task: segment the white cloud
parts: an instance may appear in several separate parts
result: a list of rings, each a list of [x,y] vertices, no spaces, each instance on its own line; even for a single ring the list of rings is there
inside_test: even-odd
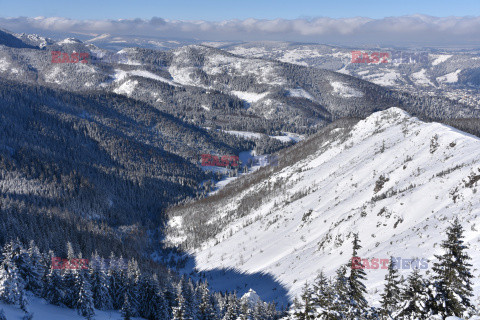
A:
[[[407,44],[478,44],[480,39],[480,17],[447,17],[441,18],[422,15],[391,17],[380,19],[373,19],[360,17],[339,19],[324,17],[309,19],[301,19],[289,20],[282,19],[268,20],[257,19],[235,20],[229,20],[218,22],[170,20],[155,17],[149,20],[137,19],[102,20],[76,20],[58,17],[36,17],[0,18],[0,25],[16,32],[31,32],[74,33],[94,36],[106,33],[113,35],[130,35],[173,38],[177,37],[207,40],[279,40],[308,41],[326,43],[361,44]]]

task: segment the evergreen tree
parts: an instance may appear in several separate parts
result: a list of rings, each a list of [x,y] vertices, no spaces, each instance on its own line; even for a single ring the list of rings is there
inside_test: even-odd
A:
[[[104,259],[99,257],[96,255],[92,258],[92,262],[90,266],[90,275],[92,290],[92,295],[94,303],[95,308],[101,310],[107,310],[112,309],[113,306],[108,287],[109,282],[107,273],[106,271]]]
[[[33,240],[29,243],[29,247],[27,253],[30,263],[27,267],[25,271],[25,275],[26,289],[33,292],[37,294],[41,294],[43,284],[42,279],[47,271],[47,266],[43,264],[43,259],[38,248]]]
[[[156,313],[155,311],[156,316],[152,319],[171,319],[171,314],[169,305],[165,296],[164,292],[160,287],[157,292],[157,296]]]
[[[312,320],[316,318],[315,311],[315,306],[313,305],[312,292],[310,288],[307,283],[305,283],[299,300],[296,299],[294,302],[294,306],[293,315],[295,320]]]
[[[7,320],[3,309],[0,309],[0,320]]]
[[[77,300],[75,304],[79,314],[88,319],[92,319],[93,315],[95,314],[94,309],[94,304],[91,290],[91,286],[88,280],[85,276],[83,270],[77,273],[76,278],[76,282],[75,286],[78,290]]]
[[[60,270],[58,270],[51,268],[45,279],[44,287],[42,292],[42,296],[45,300],[54,305],[61,305],[64,300],[64,295],[62,278],[60,274]]]
[[[25,289],[24,280],[21,278],[16,265],[11,259],[11,256],[7,255],[8,256],[4,256],[2,263],[0,265],[0,300],[1,300],[8,304],[19,304],[21,300],[25,293]]]
[[[139,288],[139,295],[138,299],[139,303],[139,313],[141,316],[150,320],[161,319],[168,319],[169,317],[168,306],[166,302],[162,291],[159,286],[157,278],[155,274],[152,278],[144,276],[141,276]]]
[[[191,320],[186,318],[185,314],[186,304],[185,298],[183,297],[182,286],[179,282],[177,289],[176,306],[172,308],[173,318],[172,320]]]
[[[183,312],[183,316],[185,320],[193,319],[195,318],[196,308],[195,300],[193,283],[191,281],[187,281],[183,274],[177,288],[177,295],[180,289],[180,291],[184,301],[182,306]]]
[[[441,255],[436,255],[438,262],[434,263],[433,269],[434,273],[435,287],[437,291],[436,300],[437,301],[436,308],[438,313],[444,317],[449,316],[456,316],[461,317],[465,315],[467,311],[471,311],[473,307],[470,300],[473,295],[472,282],[473,275],[469,269],[473,266],[467,261],[471,260],[466,251],[468,248],[463,239],[463,228],[458,219],[456,217],[453,223],[446,229],[447,239],[442,242],[441,246],[445,252]]]
[[[334,293],[332,289],[332,285],[324,275],[323,271],[321,271],[316,278],[313,287],[313,293],[312,298],[316,311],[316,319],[337,319],[339,314],[339,313],[334,310],[332,303],[334,300]]]
[[[381,308],[380,312],[383,317],[387,318],[392,319],[392,313],[399,309],[401,299],[400,294],[400,286],[399,273],[397,268],[395,268],[393,257],[392,256],[389,266],[387,275],[385,277],[385,286],[384,291],[381,295]]]
[[[407,285],[404,289],[401,296],[402,300],[402,305],[398,311],[393,314],[393,319],[398,319],[396,318],[407,320],[421,319],[425,319],[429,313],[427,303],[429,299],[426,290],[426,284],[422,279],[418,269],[414,269],[407,279]]]
[[[222,320],[236,320],[240,313],[240,303],[235,293],[233,293],[228,295],[227,302],[227,307],[226,312]]]
[[[350,274],[348,278],[348,293],[349,313],[353,320],[356,317],[361,317],[363,313],[367,310],[368,304],[364,296],[366,293],[366,288],[362,281],[362,280],[366,280],[366,274],[363,268],[355,268],[351,267],[350,270]],[[358,250],[362,248],[358,236],[358,234],[354,234],[353,245],[353,250],[352,257],[358,257]]]
[[[253,307],[253,309],[251,312],[252,315],[251,319],[253,319],[258,320],[256,319],[263,320],[268,320],[267,311],[266,307],[264,302],[259,300],[260,301],[257,301]]]
[[[138,298],[140,295],[140,289],[139,285],[141,274],[138,264],[134,259],[129,261],[126,276],[127,276],[126,281],[126,285],[125,292],[128,296],[128,299],[132,310],[132,314],[137,317],[139,309],[140,308]]]
[[[67,256],[68,264],[63,271],[62,276],[63,287],[64,291],[63,300],[63,304],[69,308],[76,309],[76,305],[79,292],[80,288],[79,289],[78,284],[76,281],[77,275],[79,270],[71,267],[73,266],[69,263],[74,259],[76,259],[74,250],[71,242],[67,242]]]
[[[108,273],[109,284],[108,288],[109,288],[110,297],[112,298],[113,308],[117,310],[122,308],[125,300],[124,298],[126,289],[126,278],[119,262],[116,258],[114,254],[112,253],[109,260]]]
[[[334,311],[340,316],[344,316],[348,308],[348,279],[346,275],[347,269],[346,265],[342,265],[336,272],[336,276],[334,284],[334,298],[332,302],[332,306]]]
[[[244,301],[241,301],[240,308],[240,313],[238,319],[239,320],[249,320],[253,317],[251,309],[249,307],[248,302]]]
[[[133,316],[133,311],[130,304],[127,294],[124,294],[124,300],[123,305],[121,309],[121,314],[123,319],[126,320],[131,320],[131,319]]]
[[[200,303],[198,307],[199,311],[198,312],[198,320],[215,320],[214,304],[208,288],[208,282],[203,282],[205,283],[201,283],[198,287],[200,299]]]

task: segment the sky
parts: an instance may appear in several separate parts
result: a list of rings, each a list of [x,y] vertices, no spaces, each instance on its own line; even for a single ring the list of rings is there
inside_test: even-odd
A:
[[[480,0],[381,0],[277,0],[167,0],[130,0],[126,1],[100,0],[87,0],[75,1],[53,0],[42,1],[36,0],[0,0],[0,17],[34,17],[38,16],[96,20],[109,19],[132,19],[136,18],[147,19],[154,17],[175,20],[200,20],[217,21],[254,18],[259,19],[290,19],[324,17],[337,18],[357,17],[359,16],[377,19],[386,17],[421,14],[439,17],[454,16],[480,16]]]
[[[366,0],[245,0],[241,1],[227,0],[134,0],[124,1],[102,0],[63,1],[57,0],[42,1],[36,0],[0,0],[0,27],[18,33],[35,33],[48,36],[52,35],[94,37],[104,34],[112,36],[141,36],[162,39],[190,39],[214,41],[249,41],[268,40],[295,41],[334,44],[397,45],[449,45],[480,46],[480,0],[384,0],[380,1]]]

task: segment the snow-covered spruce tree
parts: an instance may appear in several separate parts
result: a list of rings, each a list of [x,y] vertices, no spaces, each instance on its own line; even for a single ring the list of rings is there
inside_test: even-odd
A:
[[[248,320],[252,319],[253,315],[252,316],[252,311],[249,307],[249,306],[248,302],[244,301],[241,301],[240,306],[240,314],[237,320]]]
[[[128,299],[131,306],[133,315],[138,317],[139,311],[139,303],[138,299],[140,290],[139,285],[141,274],[138,264],[134,259],[131,259],[128,264],[127,272],[126,287],[125,293],[128,295]]]
[[[8,304],[19,304],[23,295],[25,294],[25,287],[24,280],[20,276],[19,272],[15,263],[11,260],[11,256],[8,255],[3,257],[3,261],[0,265],[0,300]]]
[[[260,300],[258,300],[253,307],[253,310],[251,310],[251,317],[246,319],[251,319],[267,320],[271,320],[275,319],[271,317],[269,308],[266,303]]]
[[[214,302],[208,288],[208,282],[204,282],[199,285],[197,291],[198,289],[198,294],[200,298],[200,300],[198,308],[198,320],[214,320],[215,318]]]
[[[139,306],[139,313],[141,317],[151,320],[160,319],[169,319],[168,307],[164,298],[163,293],[159,286],[157,276],[149,277],[142,275],[139,282],[139,294],[138,298]]]
[[[131,319],[133,316],[132,309],[127,294],[124,294],[124,301],[121,310],[122,319],[127,320],[131,320]]]
[[[77,268],[73,268],[73,266],[69,262],[76,258],[75,253],[72,244],[69,242],[67,242],[67,257],[69,264],[65,266],[65,269],[63,269],[62,278],[64,293],[63,299],[62,303],[69,308],[76,309],[77,298],[78,296],[79,288],[76,284],[76,279],[78,271]]]
[[[185,298],[183,296],[182,289],[182,285],[179,283],[177,287],[177,291],[176,304],[172,309],[172,316],[173,316],[172,320],[192,320],[188,318],[187,318],[185,314],[186,304]]]
[[[435,297],[436,302],[436,312],[444,317],[449,316],[455,316],[459,317],[466,316],[473,311],[473,306],[470,299],[473,296],[472,281],[473,276],[470,270],[472,266],[468,261],[471,259],[466,252],[468,248],[463,239],[463,228],[458,219],[456,217],[453,223],[446,229],[447,239],[442,242],[441,246],[445,252],[441,255],[436,255],[438,262],[434,263],[433,269],[434,273],[433,279],[437,293]]]
[[[337,269],[336,274],[335,280],[333,285],[334,291],[334,298],[332,302],[332,308],[340,318],[344,318],[348,309],[348,279],[346,275],[347,270],[347,266],[343,265]]]
[[[94,302],[92,297],[91,286],[83,270],[80,270],[76,275],[75,282],[75,287],[77,292],[78,289],[77,297],[77,301],[75,302],[75,306],[79,314],[89,320],[95,315],[94,308]]]
[[[384,291],[381,295],[381,308],[380,313],[384,319],[393,319],[392,314],[399,308],[401,299],[400,294],[401,290],[400,289],[401,282],[400,284],[398,269],[394,265],[394,261],[392,256],[388,269],[388,273],[385,277],[385,286]]]
[[[227,295],[227,306],[225,315],[223,316],[222,320],[237,320],[240,314],[240,302],[236,295],[236,293],[232,293]]]
[[[113,308],[117,310],[122,308],[124,301],[124,297],[126,289],[126,278],[124,270],[122,269],[119,261],[123,261],[116,258],[113,252],[110,256],[108,268],[109,290],[110,296],[112,299]]]
[[[316,307],[313,300],[312,294],[312,290],[306,282],[303,288],[302,292],[299,298],[295,298],[292,312],[291,313],[293,320],[312,320],[316,319],[315,311]]]
[[[323,271],[321,271],[316,278],[313,284],[313,293],[312,297],[313,303],[316,309],[316,319],[326,320],[327,319],[339,319],[339,313],[334,310],[332,302],[334,301],[334,294],[333,290],[332,285],[324,275]]]
[[[112,300],[108,289],[109,281],[105,265],[104,259],[99,257],[98,255],[94,255],[91,260],[92,262],[90,265],[90,278],[92,289],[92,295],[94,303],[95,308],[101,310],[108,310],[113,308]]]
[[[419,269],[414,269],[407,279],[407,285],[403,290],[401,296],[402,304],[398,311],[393,313],[393,318],[396,319],[408,320],[421,319],[425,319],[432,313],[428,308],[428,304],[429,298],[426,289],[426,284],[421,277]]]
[[[3,258],[8,256],[11,260],[17,267],[20,276],[24,281],[25,286],[25,290],[29,290],[35,293],[39,293],[42,285],[41,280],[41,275],[39,265],[41,260],[39,256],[35,256],[36,261],[32,260],[28,250],[25,250],[21,244],[18,240],[11,241],[5,245],[2,251]]]
[[[160,287],[157,293],[159,303],[157,305],[157,317],[155,318],[166,319],[171,319],[171,310],[169,304],[167,300],[164,292],[166,292],[161,288]]]
[[[45,281],[43,286],[42,297],[51,304],[55,305],[59,305],[63,304],[64,298],[63,282],[60,274],[60,270],[57,270],[52,268],[49,272],[45,278]]]
[[[221,319],[225,313],[226,311],[227,303],[226,298],[223,294],[219,292],[215,292],[213,295],[214,301],[214,310],[216,319]]]
[[[185,319],[194,319],[195,317],[196,309],[197,307],[195,303],[195,297],[194,293],[195,293],[194,287],[192,282],[190,278],[188,282],[185,277],[185,276],[182,275],[181,279],[178,285],[181,289],[182,297],[184,298],[183,315]],[[177,286],[177,293],[179,289]]]
[[[347,292],[348,302],[348,317],[351,319],[361,318],[368,308],[368,303],[364,296],[366,293],[366,288],[362,281],[366,280],[366,274],[362,266],[356,267],[351,264],[350,273],[348,280]],[[362,248],[358,236],[358,234],[354,234],[353,244],[353,248],[352,257],[358,257],[358,250]]]
[[[26,284],[26,290],[31,291],[36,294],[41,294],[43,284],[42,280],[48,269],[47,265],[43,264],[43,259],[39,249],[35,244],[33,240],[29,242],[29,247],[27,251],[28,256],[31,264],[26,270],[26,276],[25,280]]]

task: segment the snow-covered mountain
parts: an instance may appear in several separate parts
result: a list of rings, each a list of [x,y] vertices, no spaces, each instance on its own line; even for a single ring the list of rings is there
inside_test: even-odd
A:
[[[0,46],[0,75],[6,79],[36,84],[69,91],[82,91],[111,92],[146,102],[161,110],[203,127],[219,127],[225,130],[249,131],[273,134],[280,131],[307,133],[314,131],[335,119],[343,117],[364,117],[375,111],[400,106],[416,115],[436,119],[475,118],[480,112],[473,107],[434,97],[426,99],[391,91],[370,82],[337,72],[258,58],[238,56],[219,49],[198,45],[185,46],[167,51],[136,48],[126,48],[116,52],[110,52],[73,38],[69,38],[53,43],[35,36],[23,36],[24,40],[35,39],[43,49],[19,49],[15,47]],[[86,63],[52,63],[52,52],[70,55],[74,53],[87,53],[91,59]],[[94,64],[92,57],[97,58]]]
[[[347,74],[390,88],[418,94],[426,94],[434,96],[442,96],[478,107],[480,100],[479,83],[480,57],[478,50],[464,50],[421,48],[410,49],[406,48],[351,48],[313,44],[303,44],[284,42],[253,42],[240,44],[228,44],[220,47],[232,53],[248,57],[275,59],[285,62],[336,71]],[[386,52],[390,54],[388,63],[352,63],[352,51],[360,51],[371,54],[373,52]],[[404,58],[398,59],[391,59],[395,56]]]
[[[240,178],[218,193],[215,198],[171,211],[167,243],[181,245],[193,256],[197,270],[218,270],[233,269],[242,274],[268,274],[286,287],[291,298],[297,294],[306,281],[311,281],[322,268],[331,277],[340,265],[348,263],[351,257],[353,233],[359,233],[363,248],[359,253],[362,258],[387,259],[391,257],[429,259],[427,273],[433,265],[432,260],[441,250],[438,245],[445,236],[444,231],[454,217],[458,217],[466,229],[466,241],[470,244],[476,295],[480,294],[480,257],[478,253],[480,249],[480,139],[439,123],[424,123],[395,107],[374,114],[354,125],[348,123],[326,128],[318,134],[279,154],[280,166],[265,168],[248,177]],[[386,270],[368,269],[367,287],[372,303],[381,291]],[[256,291],[261,295],[274,296],[271,292]],[[411,270],[401,270],[403,275]],[[282,297],[276,296],[277,301],[282,301]]]

